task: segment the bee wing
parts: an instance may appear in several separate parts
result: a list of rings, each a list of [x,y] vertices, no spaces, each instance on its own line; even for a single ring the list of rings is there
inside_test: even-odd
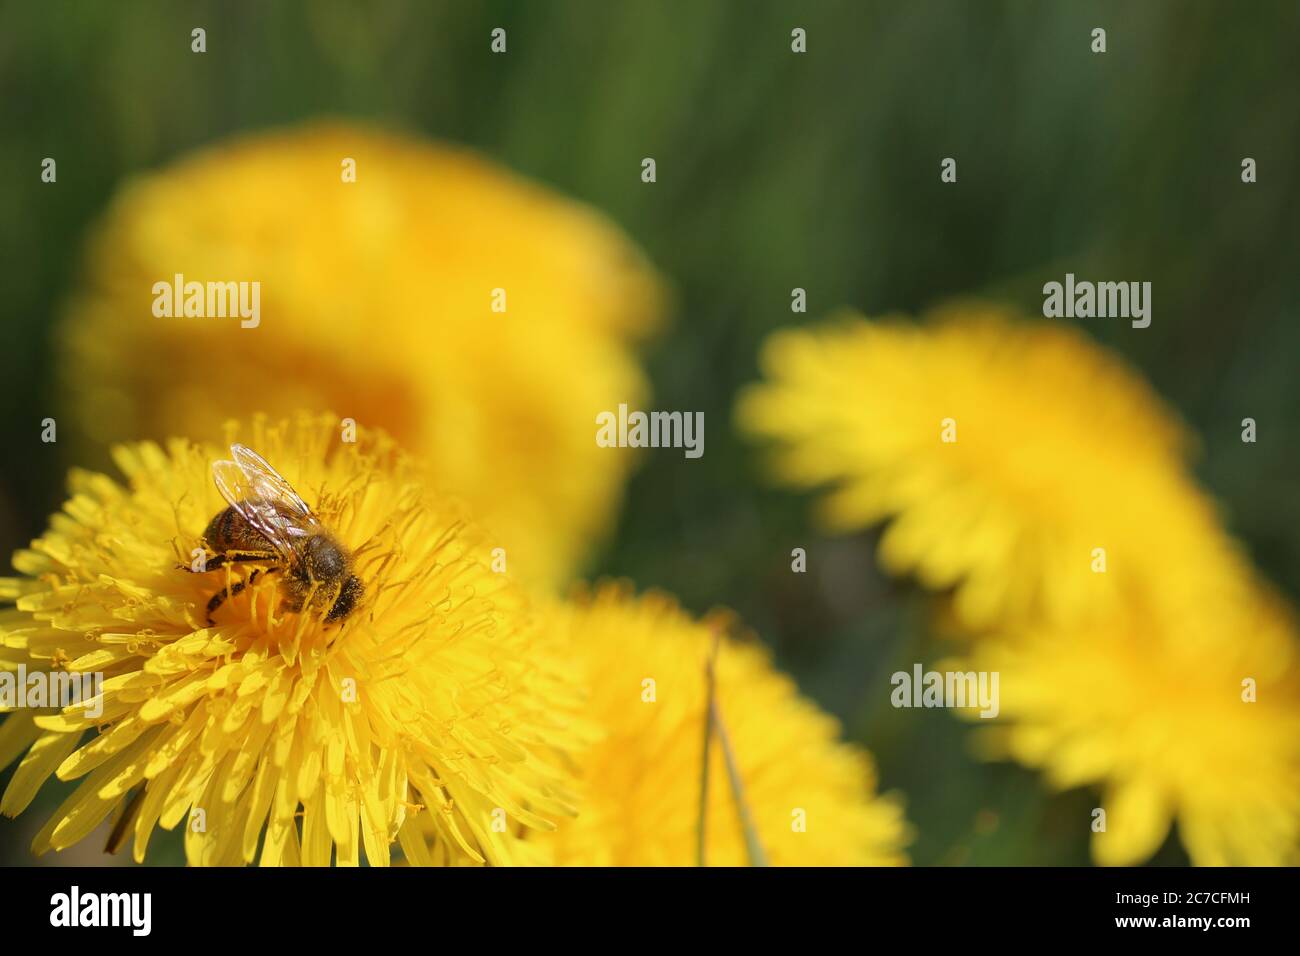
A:
[[[256,497],[281,504],[306,521],[315,524],[319,522],[306,504],[283,477],[263,458],[251,449],[241,444],[232,444],[231,451],[235,462],[246,478],[248,485],[254,492]]]
[[[304,525],[319,523],[311,511],[285,480],[260,456],[241,445],[232,445],[233,460],[214,460],[212,467],[215,484],[226,501],[258,532],[263,536],[286,564],[296,560],[293,538],[304,534]]]

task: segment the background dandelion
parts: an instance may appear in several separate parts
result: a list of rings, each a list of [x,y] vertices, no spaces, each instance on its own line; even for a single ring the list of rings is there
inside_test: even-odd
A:
[[[549,618],[589,675],[591,690],[583,708],[594,729],[594,741],[575,757],[583,811],[535,839],[562,865],[677,866],[704,865],[739,866],[752,862],[751,839],[770,865],[898,865],[906,862],[905,847],[911,838],[898,794],[879,796],[874,766],[866,753],[840,743],[837,723],[799,695],[789,679],[773,670],[764,651],[723,612],[697,622],[664,594],[635,595],[628,586],[610,584],[570,605],[556,607]],[[705,808],[700,807],[704,729],[711,700],[719,721],[711,742]],[[728,779],[725,750],[733,752],[745,813],[743,820]],[[707,672],[719,636],[711,695]]]
[[[820,510],[828,527],[849,532],[884,523],[878,556],[883,567],[934,590],[976,664],[952,662],[941,670],[997,674],[1003,692],[984,718],[1001,719],[986,735],[1002,744],[999,753],[1045,769],[1059,788],[1095,784],[1106,790],[1092,848],[1099,863],[1141,863],[1157,850],[1177,819],[1194,863],[1279,865],[1300,853],[1300,751],[1293,742],[1300,722],[1300,639],[1291,610],[1260,590],[1248,562],[1218,526],[1217,514],[1186,476],[1188,437],[1143,381],[1076,331],[977,305],[949,308],[916,326],[845,315],[821,328],[777,333],[764,345],[762,365],[770,379],[743,391],[736,412],[743,429],[772,442],[772,465],[788,483],[827,490]]]
[[[83,446],[141,436],[215,437],[226,417],[328,409],[363,427],[383,427],[426,461],[440,486],[464,497],[500,537],[516,575],[543,584],[563,582],[609,528],[632,457],[600,450],[591,439],[591,422],[602,409],[646,400],[648,390],[631,345],[660,319],[659,285],[638,252],[603,219],[469,153],[354,124],[323,123],[221,143],[122,189],[89,240],[85,280],[73,294],[58,332],[66,412]],[[225,321],[185,318],[179,291],[161,323],[136,321],[156,284],[227,282],[233,275],[258,283],[259,315]],[[356,182],[344,183],[347,163],[355,164]]]

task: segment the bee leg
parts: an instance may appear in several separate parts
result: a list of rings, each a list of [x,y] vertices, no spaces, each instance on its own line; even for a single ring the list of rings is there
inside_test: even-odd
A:
[[[212,627],[214,623],[212,615],[228,598],[236,596],[257,580],[260,573],[268,576],[279,571],[280,567],[272,567],[267,569],[257,569],[253,571],[247,582],[235,582],[214,595],[209,601],[207,607],[207,625]]]
[[[354,574],[346,579],[325,618],[325,623],[329,624],[342,619],[352,612],[364,592],[364,588],[361,582]]]
[[[242,582],[236,582],[213,595],[207,605],[207,626],[214,626],[213,614],[224,602],[229,597],[236,596],[245,589],[246,583]]]
[[[203,572],[194,572],[190,565],[178,564],[177,568],[195,573],[204,573],[218,569],[227,564],[255,562],[267,562],[277,560],[278,556],[271,552],[258,552],[230,551],[217,554],[205,562]]]

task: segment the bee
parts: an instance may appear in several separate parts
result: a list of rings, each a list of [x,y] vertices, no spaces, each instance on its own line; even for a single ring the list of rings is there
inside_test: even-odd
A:
[[[329,531],[288,483],[266,460],[245,445],[231,445],[232,460],[213,461],[213,480],[228,506],[212,518],[201,538],[205,548],[213,554],[198,573],[211,572],[229,564],[256,563],[265,566],[253,571],[247,582],[234,582],[214,595],[207,604],[208,624],[212,624],[212,615],[226,600],[239,594],[260,575],[281,574],[280,589],[286,611],[299,613],[306,609],[324,613],[325,623],[340,622],[354,611],[364,592],[363,582],[353,573],[352,555]]]

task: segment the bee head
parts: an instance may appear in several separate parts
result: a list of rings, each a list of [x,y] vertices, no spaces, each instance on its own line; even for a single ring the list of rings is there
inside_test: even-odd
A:
[[[311,579],[316,582],[337,583],[347,570],[347,559],[340,547],[326,535],[313,535],[304,544],[304,562]]]

